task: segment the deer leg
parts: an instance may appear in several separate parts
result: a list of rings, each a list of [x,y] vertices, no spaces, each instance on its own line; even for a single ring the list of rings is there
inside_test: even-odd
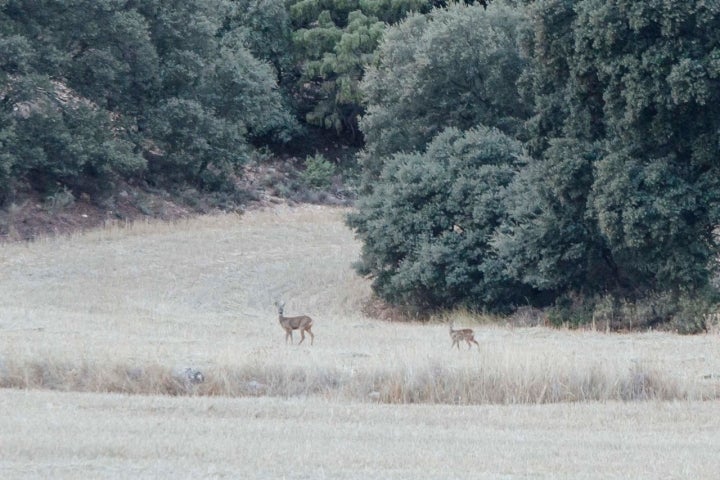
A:
[[[290,329],[286,329],[286,345],[289,338],[290,340],[291,345],[293,343],[292,330]]]
[[[311,339],[311,345],[313,345],[314,341],[314,335],[311,330],[309,326],[306,330],[309,335],[310,335]]]
[[[301,339],[298,345],[299,345],[304,341],[305,337],[304,330],[302,329],[300,329]]]

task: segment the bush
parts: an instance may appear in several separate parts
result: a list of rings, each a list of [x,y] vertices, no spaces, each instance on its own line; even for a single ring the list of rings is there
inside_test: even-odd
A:
[[[406,304],[417,309],[429,309],[462,305],[472,308],[504,309],[532,293],[507,277],[497,265],[488,241],[503,217],[506,188],[525,160],[521,144],[495,129],[480,127],[464,132],[451,128],[438,135],[423,153],[398,154],[388,159],[373,192],[359,198],[356,212],[348,217],[348,223],[364,243],[360,260],[355,266],[359,273],[373,277],[373,289],[382,298],[392,303]]]
[[[717,310],[718,296],[716,292],[708,289],[704,291],[689,293],[652,292],[639,299],[633,300],[612,295],[582,295],[575,293],[568,293],[559,297],[548,311],[548,318],[553,325],[574,327],[592,324],[597,329],[615,331],[619,330],[652,329],[672,330],[685,334],[698,333],[706,329],[706,317]]]
[[[61,86],[38,77],[13,84],[8,96],[17,109],[12,121],[11,135],[4,136],[4,163],[10,165],[12,177],[19,183],[28,183],[41,193],[52,193],[64,187],[94,193],[98,190],[109,188],[116,177],[137,174],[145,169],[145,160],[134,151],[134,146],[114,122],[108,112],[97,108],[85,101],[72,98],[68,101],[59,101]]]
[[[566,303],[562,298],[576,291],[592,299],[607,293],[617,299],[609,312],[644,326],[683,324],[682,330],[694,331],[699,327],[694,303],[701,305],[718,265],[717,227],[720,223],[720,171],[717,159],[717,133],[720,128],[720,91],[715,83],[720,75],[719,11],[698,2],[610,0],[552,0],[530,3],[525,49],[532,55],[522,83],[534,97],[536,114],[528,124],[529,146],[539,165],[525,176],[530,188],[521,189],[505,236],[497,240],[510,271],[556,298],[559,307]],[[625,312],[624,304],[633,305],[634,313]]]
[[[241,125],[219,118],[197,101],[173,99],[164,103],[153,113],[150,127],[161,153],[153,157],[149,165],[150,172],[156,181],[188,184],[199,187],[206,191],[216,191],[222,189],[227,183],[231,174],[248,160],[248,147],[243,136],[244,132]]]
[[[454,3],[444,9],[436,9],[426,15],[415,14],[387,29],[377,50],[377,62],[368,69],[360,85],[366,104],[366,113],[360,123],[366,142],[367,155],[363,160],[367,175],[373,180],[383,168],[378,161],[394,153],[423,149],[443,128],[454,127],[465,130],[480,124],[496,127],[513,136],[528,113],[528,109],[518,93],[516,83],[525,66],[517,45],[517,29],[522,17],[519,11],[503,5],[492,5],[485,10],[481,5],[468,6]]]
[[[335,166],[330,162],[321,154],[307,157],[305,161],[305,169],[301,174],[301,178],[303,182],[308,188],[316,190],[324,190],[330,188],[332,184],[332,178],[335,173]]]

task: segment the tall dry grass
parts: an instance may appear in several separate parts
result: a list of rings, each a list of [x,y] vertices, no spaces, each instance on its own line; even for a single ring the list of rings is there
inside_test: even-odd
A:
[[[363,316],[360,308],[370,295],[368,282],[354,275],[350,265],[359,253],[359,246],[342,222],[345,210],[322,207],[277,207],[260,211],[187,220],[171,224],[153,222],[107,228],[65,238],[50,238],[30,244],[0,245],[0,386],[8,388],[34,388],[66,391],[218,396],[314,396],[389,403],[507,404],[623,400],[701,400],[719,397],[720,353],[718,335],[682,337],[666,333],[619,335],[595,332],[502,327],[463,312],[450,315],[457,325],[474,327],[481,349],[452,351],[444,317],[428,324],[380,322]],[[286,346],[273,302],[280,299],[286,301],[286,315],[308,314],[315,319],[316,345]],[[203,382],[196,382],[186,373],[202,372]]]
[[[139,366],[107,362],[62,362],[50,359],[20,362],[4,361],[0,387],[8,388],[157,395],[318,397],[400,404],[427,403],[460,404],[538,404],[562,402],[657,400],[703,400],[719,398],[716,383],[687,382],[657,369],[640,366],[628,369],[600,364],[572,366],[550,363],[527,368],[511,363],[494,361],[484,357],[487,362],[474,368],[433,361],[380,365],[359,369],[351,369],[330,366],[276,365],[213,366],[202,370],[203,381],[195,381],[182,370],[155,363]]]

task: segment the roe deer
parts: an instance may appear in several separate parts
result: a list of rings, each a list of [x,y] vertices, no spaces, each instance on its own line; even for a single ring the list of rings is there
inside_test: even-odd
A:
[[[306,332],[311,336],[311,346],[314,341],[314,335],[311,330],[314,321],[308,316],[284,317],[283,314],[284,302],[276,303],[274,304],[278,307],[279,323],[286,332],[286,344],[289,337],[291,343],[293,343],[292,330],[300,330],[301,339],[298,345],[304,341]]]
[[[473,330],[468,328],[462,329],[454,330],[452,324],[450,324],[450,336],[452,340],[451,348],[456,345],[459,350],[459,341],[464,340],[468,345],[469,349],[471,348],[473,343],[479,347],[478,343],[475,339]]]

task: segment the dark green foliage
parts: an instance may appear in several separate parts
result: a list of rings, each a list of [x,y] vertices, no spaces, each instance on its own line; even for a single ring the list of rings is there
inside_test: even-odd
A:
[[[717,160],[720,125],[720,90],[716,87],[720,72],[720,5],[698,2],[664,1],[634,2],[617,0],[612,2],[585,1],[579,6],[576,33],[577,55],[574,64],[575,76],[593,78],[592,86],[580,83],[576,95],[582,99],[602,90],[603,110],[599,120],[607,142],[607,155],[598,162],[594,198],[600,226],[614,254],[637,283],[656,289],[697,289],[707,283],[716,247],[713,231],[720,219],[720,172]],[[604,21],[604,37],[599,37],[598,17]]]
[[[0,205],[2,205],[7,201],[8,197],[14,189],[15,180],[13,170],[18,158],[11,151],[12,146],[17,145],[17,140],[14,123],[12,120],[12,112],[7,111],[4,105],[0,105]]]
[[[574,47],[572,27],[575,18],[574,5],[577,0],[552,0],[535,3],[528,11],[529,21],[522,30],[520,43],[530,59],[531,68],[525,70],[519,83],[524,95],[532,99],[534,106],[534,113],[526,123],[529,132],[528,145],[532,154],[541,154],[550,138],[563,137],[563,120],[568,117],[571,97],[569,90],[572,85],[568,81],[570,74],[570,67],[568,61]]]
[[[4,173],[12,178],[13,183],[23,178],[41,192],[53,191],[62,185],[83,191],[96,193],[98,189],[109,188],[112,181],[117,175],[128,175],[142,171],[145,163],[142,157],[135,153],[131,142],[122,138],[121,132],[116,132],[108,112],[98,109],[88,102],[75,97],[56,83],[40,76],[25,76],[22,80],[7,86],[6,98],[14,110],[13,114],[5,116],[6,126],[3,144]],[[4,189],[8,190],[12,185],[7,183]]]
[[[190,100],[171,99],[152,112],[149,128],[153,133],[159,151],[150,157],[150,173],[164,181],[195,184],[211,192],[227,185],[230,175],[236,167],[245,162],[247,154],[243,146],[243,131],[237,123],[225,121],[209,112],[198,102]]]
[[[511,277],[490,243],[494,232],[506,216],[507,188],[525,160],[521,145],[502,132],[516,135],[529,112],[515,86],[524,66],[516,40],[521,18],[519,12],[501,4],[488,8],[453,4],[447,9],[437,9],[426,15],[414,15],[387,30],[373,66],[369,69],[361,86],[367,100],[367,113],[361,123],[367,143],[364,155],[365,194],[358,203],[359,212],[348,221],[365,244],[358,271],[374,277],[373,288],[384,299],[421,308],[447,307],[462,304],[472,308],[508,309],[536,293],[533,287]]]
[[[524,67],[517,44],[517,31],[522,16],[515,10],[501,5],[488,7],[454,4],[446,9],[437,9],[426,15],[414,15],[387,30],[377,54],[378,61],[367,73],[362,83],[367,105],[367,112],[361,123],[366,142],[365,170],[372,177],[382,168],[381,161],[387,155],[421,149],[441,130],[450,126],[467,129],[479,124],[497,127],[512,135],[516,133],[529,111],[517,92],[516,83]]]
[[[2,78],[6,79],[7,75],[13,75],[25,73],[31,70],[30,66],[34,61],[35,52],[29,40],[23,36],[19,35],[2,35],[0,38],[0,66]]]
[[[462,304],[472,308],[508,308],[530,291],[510,279],[498,268],[489,243],[490,236],[504,217],[505,189],[526,160],[521,145],[495,129],[480,127],[463,132],[450,128],[438,135],[423,153],[397,154],[387,159],[373,193],[359,200],[358,212],[349,216],[349,223],[363,243],[362,256],[356,267],[359,273],[373,277],[373,287],[378,294],[387,300],[420,308],[447,307]]]
[[[14,0],[8,2],[4,10],[8,26],[33,49],[33,53],[26,65],[25,73],[32,71],[49,75],[57,79],[63,78],[63,83],[101,107],[113,111],[124,107],[133,112],[139,108],[138,102],[157,86],[158,58],[149,36],[147,22],[137,11],[120,7],[122,3],[114,0],[72,0],[65,2],[50,0],[35,2]]]
[[[535,32],[533,48],[535,59],[531,77],[539,109],[531,128],[534,149],[554,158],[552,137],[572,137],[574,141],[596,145],[588,176],[556,178],[562,189],[583,187],[585,205],[571,215],[587,225],[588,238],[582,242],[589,257],[605,258],[607,268],[596,274],[596,283],[567,279],[576,289],[607,290],[635,297],[651,290],[696,290],[708,283],[717,251],[713,231],[718,223],[720,184],[717,159],[717,133],[720,127],[720,89],[715,86],[720,66],[715,59],[720,43],[720,8],[694,2],[672,1],[554,1],[536,3],[533,10]],[[561,250],[572,251],[574,242],[567,242]],[[517,245],[529,239],[518,236]]]
[[[357,123],[363,112],[363,95],[358,86],[367,65],[372,59],[386,25],[398,22],[413,12],[427,12],[434,6],[431,0],[293,0],[290,9],[293,26],[293,39],[299,77],[295,85],[294,96],[299,112],[303,114],[308,123],[330,129],[345,135],[356,144],[361,140]]]
[[[305,159],[305,169],[302,174],[301,177],[304,183],[310,188],[316,190],[328,189],[332,183],[332,178],[335,173],[335,166],[330,162],[320,153]]]
[[[364,13],[375,17],[389,24],[393,24],[402,20],[411,13],[425,13],[429,11],[432,6],[435,6],[432,1],[424,0],[359,0],[359,9]]]
[[[301,75],[298,86],[298,95],[303,98],[308,112],[304,115],[308,123],[341,132],[345,131],[354,136],[357,130],[357,118],[362,111],[360,106],[362,98],[358,88],[358,83],[363,73],[365,64],[369,62],[384,29],[384,24],[373,16],[366,16],[359,8],[344,13],[347,6],[358,6],[356,2],[329,5],[332,10],[322,10],[314,17],[316,10],[322,7],[319,2],[305,1],[294,4],[292,9],[297,28],[293,35],[293,39],[297,53],[301,60]],[[307,24],[308,14],[314,20]]]
[[[555,303],[551,316],[559,323],[583,323],[609,311],[620,329],[631,326],[633,317],[645,327],[670,323],[680,330],[695,331],[702,313],[711,307],[716,296],[709,282],[717,270],[716,228],[720,222],[720,165],[717,161],[720,125],[720,6],[712,2],[601,0],[548,0],[540,2],[496,2],[487,9],[454,5],[425,15],[414,15],[387,30],[377,54],[377,60],[361,84],[368,110],[361,123],[367,142],[362,159],[365,170],[365,187],[358,214],[349,221],[365,244],[359,270],[375,277],[375,291],[393,302],[430,307],[464,304],[494,308],[510,305],[520,292],[533,304]],[[437,132],[451,125],[467,132],[479,123],[496,127],[523,139],[532,159],[503,185],[502,196],[483,218],[491,219],[470,247],[442,243],[451,227],[463,224],[448,212],[444,160],[412,152],[427,145]],[[462,284],[449,259],[471,258],[475,274],[470,284]],[[450,225],[426,220],[438,212]],[[475,200],[460,210],[473,211],[479,202]],[[470,301],[459,292],[472,292]]]
[[[277,89],[276,74],[266,62],[256,59],[244,44],[253,32],[253,24],[237,23],[231,3],[225,0],[128,2],[116,0],[43,0],[39,1],[9,0],[0,4],[0,81],[0,100],[4,111],[0,128],[0,192],[4,200],[16,189],[28,184],[43,190],[60,187],[89,192],[110,188],[113,178],[136,176],[155,184],[183,182],[209,191],[230,186],[250,148],[249,142],[286,142],[298,127]]]
[[[557,311],[573,311],[582,317],[580,305],[591,305],[599,295],[607,294],[640,305],[650,298],[664,298],[666,315],[650,315],[656,323],[675,321],[690,310],[680,305],[692,301],[707,306],[707,287],[717,263],[718,248],[714,232],[720,220],[720,173],[717,160],[720,114],[719,63],[715,60],[720,44],[720,6],[698,2],[558,0],[533,3],[531,29],[524,37],[526,47],[533,55],[532,67],[522,82],[535,99],[537,113],[528,124],[531,151],[542,160],[518,178],[509,221],[493,240],[510,271],[537,288],[546,288],[559,298],[578,299]]]
[[[288,77],[293,75],[294,59],[292,40],[292,26],[289,11],[286,0],[233,0],[233,12],[228,20],[226,28],[230,31],[238,32],[244,40],[244,44],[256,58],[266,61],[273,66],[278,83],[282,83]]]
[[[154,105],[158,106],[173,98],[198,102],[205,111],[203,115],[214,115],[219,123],[237,123],[231,129],[245,132],[250,139],[270,138],[279,143],[287,140],[296,128],[294,120],[287,110],[277,89],[276,74],[268,64],[255,58],[246,46],[246,36],[254,33],[253,27],[242,24],[243,16],[237,17],[232,3],[222,0],[205,1],[167,2],[160,1],[144,3],[140,9],[150,20],[150,33],[160,57],[160,77],[162,81],[162,93]],[[257,17],[250,15],[248,21]]]
[[[248,139],[253,140],[267,138],[278,144],[288,141],[297,129],[297,124],[291,114],[286,108],[278,90],[270,65],[255,59],[246,48],[234,41],[225,41],[221,47],[217,55],[206,68],[198,93],[208,108],[217,116],[227,121],[238,124],[237,128],[246,130]]]
[[[516,178],[510,188],[506,203],[507,213],[506,221],[493,235],[493,247],[508,275],[536,289],[556,295],[577,289],[589,294],[605,290],[613,281],[618,267],[613,262],[597,226],[597,221],[589,207],[589,194],[594,181],[593,164],[601,153],[589,145],[572,139],[554,139],[542,159],[532,161]]]

